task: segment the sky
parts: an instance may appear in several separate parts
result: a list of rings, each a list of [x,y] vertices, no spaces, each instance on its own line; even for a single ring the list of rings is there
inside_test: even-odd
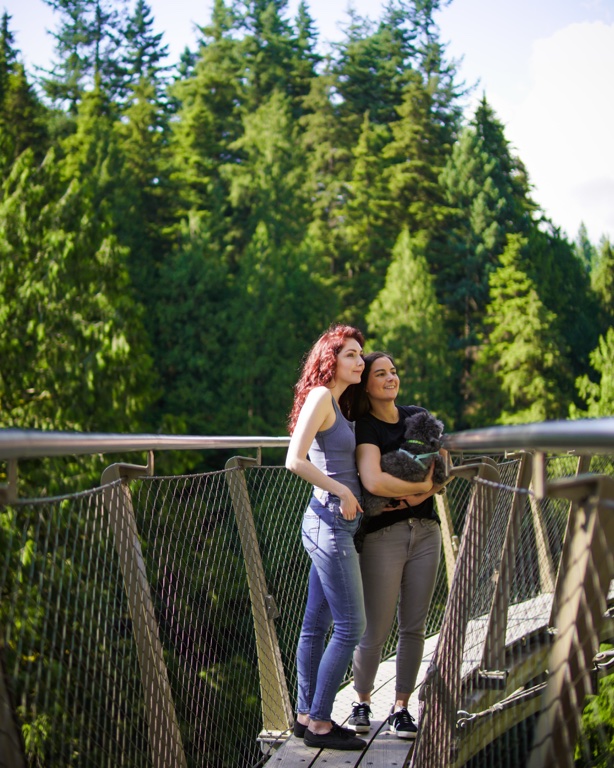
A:
[[[527,168],[535,200],[549,218],[573,241],[583,222],[594,245],[605,235],[614,241],[614,0],[454,0],[435,17],[449,58],[459,61],[459,74],[468,86],[476,86],[466,101],[465,115],[470,120],[476,101],[484,94],[504,125],[506,138]],[[0,0],[0,11],[5,10],[12,16],[11,27],[27,68],[48,65],[53,55],[53,39],[47,32],[57,28],[57,18],[42,0]],[[169,63],[175,63],[185,46],[195,47],[195,24],[205,25],[210,19],[212,0],[148,0],[155,22],[155,31],[164,33],[164,41],[169,47]],[[343,38],[343,27],[350,4],[359,15],[378,20],[383,4],[368,0],[306,0],[319,33],[322,48]],[[299,0],[288,0],[288,17],[294,18]]]

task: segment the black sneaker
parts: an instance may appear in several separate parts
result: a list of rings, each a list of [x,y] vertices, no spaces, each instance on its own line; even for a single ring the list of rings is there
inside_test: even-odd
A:
[[[315,734],[307,728],[303,741],[306,746],[325,749],[342,750],[363,750],[368,744],[362,739],[358,738],[352,730],[346,729],[339,726],[333,722],[333,726],[331,730],[325,734]]]
[[[406,708],[402,708],[395,712],[392,709],[388,720],[390,730],[400,738],[409,739],[416,739],[418,729],[413,718]]]
[[[307,725],[302,725],[296,718],[293,725],[293,735],[299,738],[304,738],[307,729]]]
[[[368,732],[370,729],[370,721],[369,717],[373,715],[368,702],[360,702],[352,704],[353,708],[352,713],[348,721],[348,725],[358,733]]]

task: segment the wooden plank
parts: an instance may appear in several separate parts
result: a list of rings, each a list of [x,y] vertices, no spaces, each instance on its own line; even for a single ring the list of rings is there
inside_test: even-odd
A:
[[[371,707],[373,714],[371,731],[367,734],[358,734],[368,742],[367,758],[363,752],[346,752],[330,750],[317,750],[305,746],[302,740],[291,736],[273,753],[267,764],[275,768],[308,768],[320,766],[328,768],[347,768],[358,764],[372,768],[400,768],[406,764],[412,745],[411,741],[400,739],[388,730],[387,719],[390,708],[395,699],[396,657],[392,657],[380,664],[375,681]],[[357,700],[352,681],[339,691],[334,704],[332,718],[343,726],[351,714],[352,704]],[[438,636],[432,636],[426,640],[422,663],[419,671],[416,690],[410,699],[408,709],[417,722],[419,710],[418,690],[433,656]]]

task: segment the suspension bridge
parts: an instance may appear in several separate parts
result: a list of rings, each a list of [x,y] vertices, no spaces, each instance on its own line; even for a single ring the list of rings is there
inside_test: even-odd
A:
[[[388,733],[385,716],[394,697],[394,631],[389,638],[373,696],[374,718],[366,753],[335,753],[309,749],[292,735],[296,645],[305,601],[309,562],[300,542],[300,520],[311,488],[281,466],[287,438],[188,437],[147,435],[96,435],[0,430],[0,461],[6,467],[0,493],[0,766],[178,766],[382,766],[535,768],[614,765],[611,749],[614,725],[604,721],[588,733],[580,726],[583,710],[612,666],[614,547],[614,418],[480,430],[448,436],[455,477],[437,503],[442,525],[444,555],[427,624],[427,640],[419,683],[409,707],[421,725],[416,743],[410,745]],[[78,472],[79,456],[125,457],[145,454],[145,463],[107,462],[98,487],[45,496],[45,471]],[[217,471],[179,476],[156,474],[156,455],[179,450],[239,452]],[[353,692],[349,668],[332,716],[340,723],[350,714]],[[38,493],[24,496],[18,475],[24,465],[42,485]]]

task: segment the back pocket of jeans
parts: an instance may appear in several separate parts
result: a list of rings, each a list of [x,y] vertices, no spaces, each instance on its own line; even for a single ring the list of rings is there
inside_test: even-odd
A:
[[[303,544],[307,552],[310,553],[316,549],[318,544],[318,539],[321,521],[319,516],[314,513],[306,513],[303,520],[302,529],[302,538]]]

